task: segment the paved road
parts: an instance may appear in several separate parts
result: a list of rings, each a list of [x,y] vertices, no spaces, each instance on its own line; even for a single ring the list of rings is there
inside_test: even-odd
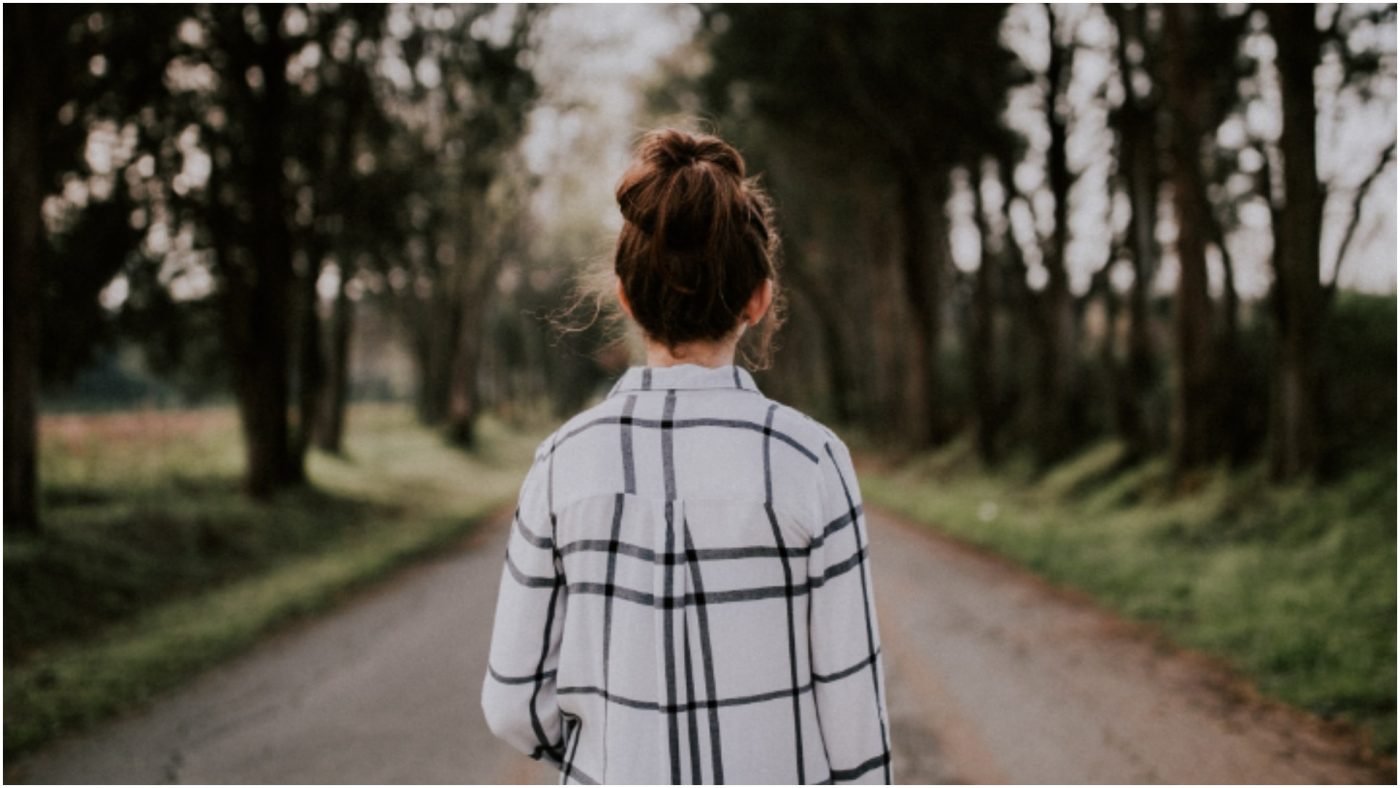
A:
[[[1075,596],[1050,587],[1014,567],[876,511],[870,521],[877,600],[886,650],[897,781],[904,783],[1393,782],[1395,774],[1359,764],[1351,743],[1306,716],[1256,699],[1208,661],[1176,651]],[[454,552],[407,571],[323,618],[292,627],[147,708],[11,766],[8,781],[62,783],[552,783],[558,774],[498,744],[486,728],[477,705],[507,527],[503,519]]]

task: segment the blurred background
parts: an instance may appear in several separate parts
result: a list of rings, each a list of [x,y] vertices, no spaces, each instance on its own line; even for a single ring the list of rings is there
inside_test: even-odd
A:
[[[326,607],[340,592],[459,539],[512,499],[536,441],[639,361],[637,340],[598,321],[570,333],[550,326],[580,270],[608,257],[621,220],[611,194],[639,132],[663,124],[716,132],[736,145],[776,199],[790,317],[760,388],[851,435],[869,501],[996,552],[1229,663],[1268,694],[1355,728],[1373,754],[1394,758],[1396,607],[1396,9],[1393,4],[884,6],[221,5],[95,6],[5,6],[4,527],[5,750],[7,761],[140,702],[242,648],[280,621]]]

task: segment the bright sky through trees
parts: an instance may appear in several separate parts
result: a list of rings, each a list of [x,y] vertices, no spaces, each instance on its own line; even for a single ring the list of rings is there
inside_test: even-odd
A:
[[[537,75],[544,85],[544,100],[531,119],[531,131],[525,142],[527,161],[544,180],[534,206],[547,225],[567,215],[574,221],[590,215],[611,231],[619,220],[611,190],[625,163],[633,133],[655,122],[638,100],[638,89],[687,44],[700,17],[688,6],[570,6],[555,7],[540,27]],[[1113,222],[1122,222],[1121,210],[1109,208],[1106,179],[1112,176],[1111,134],[1106,125],[1107,108],[1093,98],[1099,91],[1118,101],[1113,27],[1096,6],[1059,7],[1061,35],[1074,35],[1079,46],[1072,75],[1069,156],[1079,178],[1071,195],[1069,264],[1073,290],[1083,292],[1093,271],[1105,262]],[[1323,237],[1323,275],[1332,276],[1336,248],[1349,217],[1354,187],[1372,168],[1396,126],[1394,27],[1366,32],[1387,63],[1372,95],[1364,101],[1353,90],[1332,98],[1341,67],[1332,61],[1319,68],[1318,83],[1325,95],[1319,98],[1319,175],[1335,189],[1326,209]],[[1378,178],[1367,201],[1342,276],[1342,287],[1370,292],[1396,291],[1395,167],[1391,166]],[[1268,288],[1271,239],[1266,208],[1248,202],[1240,209],[1242,226],[1228,240],[1238,263],[1238,287],[1243,297],[1261,298]],[[1038,190],[1035,212],[1048,223],[1052,199],[1044,185],[1044,152],[1048,141],[1038,85],[1013,95],[1007,115],[1012,125],[1031,139],[1031,153],[1016,173],[1020,186]],[[1261,97],[1246,105],[1244,116],[1231,116],[1218,131],[1219,143],[1227,147],[1243,147],[1253,139],[1276,139],[1279,129],[1276,86],[1267,68]],[[1048,53],[1043,9],[1037,5],[1018,5],[1011,8],[1004,30],[1008,44],[1035,72],[1043,71]],[[976,266],[976,233],[959,205],[971,199],[960,192],[954,199],[954,258],[960,265]],[[1246,38],[1246,53],[1271,64],[1273,41],[1260,29]],[[1171,287],[1175,262],[1168,242],[1158,283],[1166,291]],[[1169,242],[1175,231],[1170,211],[1164,211],[1160,231]],[[1028,238],[1033,230],[1028,216],[1019,216],[1017,234]],[[1031,281],[1036,285],[1037,267],[1031,259]],[[1214,261],[1212,275],[1218,281],[1220,265]],[[1318,11],[1330,21],[1332,8]]]

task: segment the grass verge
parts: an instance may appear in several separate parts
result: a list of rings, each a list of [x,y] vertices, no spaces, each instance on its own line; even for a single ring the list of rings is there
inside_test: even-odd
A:
[[[147,700],[245,648],[282,623],[326,608],[346,593],[467,534],[482,518],[510,503],[527,466],[534,439],[487,420],[481,427],[481,446],[471,454],[452,449],[400,407],[366,406],[353,409],[346,457],[312,456],[308,470],[316,487],[283,494],[270,504],[247,501],[238,491],[239,443],[232,411],[57,417],[41,426],[46,530],[39,537],[5,537],[5,758],[11,758]]]
[[[1085,590],[1122,616],[1159,625],[1176,642],[1225,659],[1265,693],[1330,718],[1347,720],[1365,730],[1374,752],[1393,759],[1396,749],[1396,457],[1379,457],[1331,485],[1268,485],[1260,468],[1231,471],[1222,468],[1197,476],[1188,492],[1169,491],[1166,466],[1157,460],[1124,469],[1118,444],[1099,444],[1043,474],[1032,474],[1027,463],[1014,461],[994,473],[977,466],[969,443],[961,442],[940,451],[891,464],[869,454],[861,472],[865,498],[960,539],[993,550],[1054,581]]]

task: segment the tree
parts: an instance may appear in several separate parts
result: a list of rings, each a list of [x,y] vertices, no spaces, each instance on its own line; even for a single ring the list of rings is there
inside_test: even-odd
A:
[[[442,426],[448,438],[459,445],[472,445],[478,408],[477,375],[488,300],[511,241],[509,229],[518,224],[521,205],[511,185],[510,155],[524,132],[526,115],[538,90],[532,74],[525,66],[535,8],[501,6],[426,10],[443,21],[414,27],[397,45],[416,76],[412,84],[393,87],[389,110],[402,125],[404,150],[399,153],[412,162],[417,178],[407,202],[413,237],[400,264],[402,278],[415,284],[395,294],[419,368],[418,415],[422,422]],[[497,23],[503,35],[486,35]]]
[[[6,524],[20,528],[38,527],[36,408],[41,381],[62,382],[91,360],[97,347],[109,341],[114,322],[98,303],[97,294],[131,258],[140,258],[132,213],[137,204],[119,176],[121,166],[151,144],[138,122],[139,111],[159,88],[164,65],[161,51],[132,46],[138,32],[142,38],[169,27],[174,15],[164,8],[151,10],[139,20],[76,5],[7,9],[7,49],[6,156],[6,397]],[[46,198],[55,198],[50,223],[42,217]]]
[[[1314,73],[1326,44],[1339,48],[1347,81],[1375,70],[1374,55],[1352,53],[1346,45],[1339,8],[1327,33],[1317,28],[1314,4],[1280,5],[1265,5],[1270,33],[1277,43],[1277,64],[1282,102],[1282,128],[1278,142],[1282,168],[1283,205],[1274,212],[1274,283],[1269,297],[1275,333],[1270,398],[1268,457],[1271,476],[1280,480],[1307,476],[1317,472],[1321,458],[1321,338],[1332,289],[1321,282],[1320,255],[1322,212],[1327,192],[1317,172],[1317,112]],[[1380,157],[1373,173],[1381,170],[1393,154],[1394,142]],[[1353,212],[1357,209],[1373,175],[1362,183]],[[1343,240],[1337,265],[1339,269],[1350,238],[1350,229]],[[1389,5],[1378,13],[1393,19],[1394,7]]]
[[[1044,250],[1043,263],[1048,275],[1044,289],[1039,295],[1040,330],[1035,333],[1040,349],[1037,360],[1037,409],[1040,421],[1037,432],[1037,453],[1043,466],[1065,457],[1072,445],[1069,417],[1076,370],[1076,322],[1066,263],[1069,235],[1069,193],[1076,177],[1070,170],[1067,157],[1068,119],[1058,110],[1072,72],[1075,46],[1058,40],[1055,11],[1047,4],[1045,11],[1048,23],[1049,59],[1045,74],[1047,85],[1043,104],[1050,137],[1046,168],[1049,187],[1054,201],[1052,235]]]
[[[1291,6],[1269,6],[1266,11],[1272,35],[1277,40],[1283,123],[1279,142],[1282,155],[1284,200],[1275,229],[1273,310],[1276,330],[1276,355],[1271,392],[1272,407],[1269,452],[1270,473],[1276,478],[1290,478],[1311,472],[1318,462],[1319,374],[1319,342],[1323,291],[1320,278],[1320,244],[1323,192],[1316,170],[1316,110],[1313,73],[1320,55],[1321,37],[1314,20],[1315,8],[1311,3]]]
[[[325,452],[341,453],[349,379],[348,363],[354,311],[350,292],[360,258],[381,252],[383,246],[402,242],[400,225],[382,210],[383,200],[405,192],[410,181],[386,170],[375,153],[382,150],[393,130],[376,95],[374,72],[379,60],[384,7],[376,5],[359,5],[317,10],[308,18],[308,42],[319,54],[315,67],[301,69],[300,99],[295,106],[296,126],[310,131],[293,138],[295,158],[302,163],[295,188],[310,197],[311,212],[293,223],[301,266],[297,325],[298,415],[293,452],[303,456],[312,441]],[[335,292],[326,318],[321,318],[321,287],[327,261],[334,265]]]
[[[973,198],[973,220],[978,232],[980,259],[973,281],[966,356],[968,360],[973,396],[973,407],[978,454],[987,465],[994,464],[1000,457],[998,441],[1003,412],[1003,393],[997,377],[997,351],[996,320],[997,304],[1002,298],[1000,282],[1007,242],[1005,238],[997,242],[989,225],[983,194],[984,178],[980,160],[969,164],[970,188]]]
[[[384,35],[384,6],[164,6],[133,14],[80,8],[14,11],[7,125],[7,220],[11,265],[7,271],[7,522],[32,522],[35,380],[24,371],[41,369],[56,379],[79,369],[95,349],[118,338],[143,340],[151,366],[166,374],[184,367],[232,386],[244,434],[246,491],[258,498],[306,481],[304,458],[313,438],[329,451],[341,448],[354,293],[397,281],[414,249],[431,248],[432,266],[409,277],[412,292],[439,293],[449,315],[422,326],[442,347],[440,412],[453,411],[456,437],[469,442],[480,335],[496,271],[518,228],[509,215],[521,206],[520,189],[489,191],[506,179],[534,89],[525,52],[533,9],[413,6],[396,9],[396,26]],[[226,365],[198,360],[204,333],[221,337]],[[102,306],[96,296],[116,278],[119,305]],[[39,205],[52,200],[50,228],[40,224]],[[328,305],[317,289],[338,279]],[[41,332],[52,351],[37,354]]]
[[[950,425],[938,365],[950,256],[946,210],[950,173],[987,139],[999,133],[998,115],[1013,61],[998,39],[1003,8],[993,5],[970,8],[842,6],[790,10],[771,6],[733,6],[711,14],[725,19],[708,43],[714,64],[706,79],[706,99],[717,111],[752,117],[823,152],[823,156],[840,167],[868,173],[893,185],[888,211],[896,228],[894,241],[901,280],[898,291],[909,327],[902,337],[905,354],[901,421],[905,439],[924,446],[946,439]]]
[[[1117,27],[1116,59],[1124,100],[1111,117],[1119,138],[1118,173],[1131,208],[1128,235],[1133,277],[1128,303],[1127,359],[1115,390],[1119,430],[1131,459],[1144,458],[1154,447],[1146,404],[1156,377],[1156,353],[1151,334],[1150,285],[1157,272],[1160,251],[1156,236],[1160,177],[1157,126],[1158,90],[1141,96],[1133,78],[1157,72],[1150,62],[1135,63],[1129,55],[1129,42],[1136,41],[1144,62],[1147,56],[1146,9],[1140,4],[1131,9],[1113,2],[1106,6]]]
[[[207,21],[211,46],[198,51],[219,75],[226,120],[221,128],[207,122],[202,128],[213,154],[208,193],[207,224],[217,270],[224,313],[224,340],[232,367],[232,381],[240,413],[246,454],[245,487],[250,496],[266,498],[281,488],[302,483],[305,478],[300,456],[293,449],[289,427],[292,289],[295,280],[285,165],[290,106],[287,65],[295,44],[284,35],[281,5],[260,5],[255,10],[224,6],[211,9]]]
[[[1171,184],[1177,223],[1176,253],[1178,268],[1174,323],[1175,352],[1171,442],[1173,467],[1181,473],[1213,460],[1218,453],[1217,352],[1214,343],[1215,315],[1208,290],[1206,250],[1211,219],[1201,164],[1201,140],[1209,129],[1206,82],[1210,66],[1209,54],[1198,47],[1204,10],[1191,4],[1164,8],[1163,34],[1165,94],[1170,108]]]
[[[162,196],[173,205],[173,222],[191,228],[210,253],[222,323],[221,332],[245,438],[245,489],[256,498],[306,482],[305,461],[329,382],[337,385],[326,421],[338,447],[349,336],[349,311],[343,300],[334,320],[330,353],[325,352],[317,289],[325,260],[336,260],[342,289],[348,286],[355,260],[398,231],[395,223],[370,217],[366,200],[398,204],[397,194],[388,189],[371,196],[369,184],[391,186],[402,181],[382,182],[362,138],[372,130],[382,138],[386,128],[370,76],[376,69],[383,7],[315,8],[266,6],[205,8],[184,19],[173,60],[181,68],[215,75],[165,96],[167,111],[208,157],[208,183],[182,187]],[[168,157],[161,162],[167,183],[177,184],[179,162]]]
[[[36,414],[39,376],[39,320],[41,248],[44,242],[41,209],[44,192],[42,153],[44,124],[42,107],[51,83],[45,58],[64,28],[39,6],[22,6],[5,8],[5,195],[5,388],[5,488],[4,521],[6,530],[37,531],[39,527]]]

